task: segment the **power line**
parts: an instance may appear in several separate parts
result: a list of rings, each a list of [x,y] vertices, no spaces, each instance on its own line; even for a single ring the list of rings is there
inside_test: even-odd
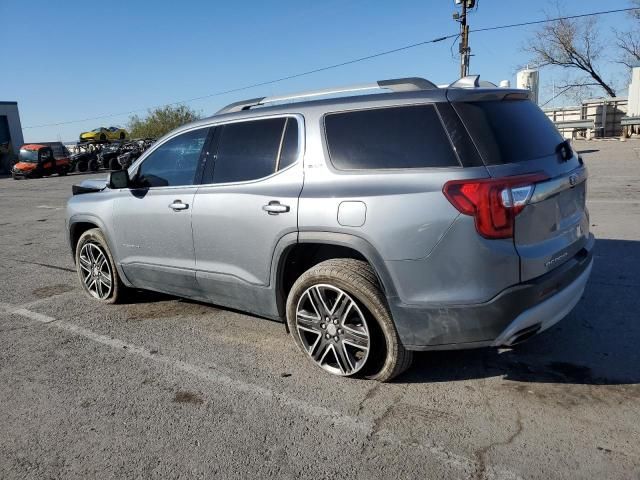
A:
[[[23,127],[23,129],[27,129],[57,126],[128,115],[155,108],[188,103],[208,98],[230,94],[262,86],[270,85],[281,82],[361,62],[426,45],[436,43],[456,37],[461,34],[457,33],[419,42],[357,58],[291,75],[240,87],[182,100],[123,112],[101,115],[87,118],[54,123],[35,125]],[[469,30],[475,33],[519,27],[587,17],[640,10],[640,7],[626,8],[602,11],[533,21],[487,27]]]
[[[609,14],[627,12],[638,10],[640,10],[640,7],[629,7],[631,8],[618,9],[573,15],[527,22],[517,23],[476,29],[472,29],[471,32],[483,32],[495,30],[512,28],[546,23],[550,23],[555,21],[566,20],[588,17]]]
[[[420,42],[389,50],[331,65],[275,79],[227,90],[206,95],[159,105],[123,112],[113,114],[109,114],[77,120],[23,127],[23,129],[44,127],[49,126],[56,126],[93,120],[101,119],[130,114],[153,108],[187,103],[212,97],[224,95],[258,87],[272,84],[344,66],[413,48],[431,43],[443,41],[457,36],[459,34],[452,34],[446,36]]]

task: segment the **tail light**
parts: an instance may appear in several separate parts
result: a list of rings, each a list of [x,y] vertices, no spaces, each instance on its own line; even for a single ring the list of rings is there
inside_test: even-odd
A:
[[[479,179],[448,181],[443,188],[443,193],[456,209],[463,214],[473,216],[477,232],[485,238],[493,239],[512,238],[514,233],[514,226],[515,218],[525,207],[533,192],[535,183],[549,179],[544,173],[499,178]]]

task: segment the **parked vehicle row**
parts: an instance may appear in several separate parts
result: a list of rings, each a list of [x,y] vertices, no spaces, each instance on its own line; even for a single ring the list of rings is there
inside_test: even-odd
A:
[[[84,291],[99,302],[120,302],[131,288],[148,289],[208,302],[284,321],[301,352],[323,370],[341,376],[360,375],[385,382],[409,367],[413,351],[512,346],[554,325],[569,313],[581,297],[592,268],[594,241],[585,204],[587,172],[581,159],[525,91],[480,84],[478,77],[467,77],[443,89],[424,79],[385,80],[365,87],[388,89],[392,93],[311,100],[327,91],[249,100],[229,105],[214,116],[180,127],[144,153],[130,169],[111,172],[109,181],[87,181],[75,186],[67,207],[67,225],[71,249]],[[331,92],[356,92],[356,87]]]
[[[127,168],[147,149],[152,145],[155,140],[148,138],[128,141],[119,141],[103,143],[80,143],[73,148],[77,153],[71,154],[67,148],[60,142],[41,142],[23,145],[20,150],[18,162],[12,169],[13,179],[28,178],[34,178],[56,174],[65,175],[70,172],[95,172],[101,169],[116,170]]]

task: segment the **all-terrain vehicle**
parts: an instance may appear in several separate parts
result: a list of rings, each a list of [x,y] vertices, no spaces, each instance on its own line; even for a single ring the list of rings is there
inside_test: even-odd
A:
[[[145,139],[138,139],[123,145],[120,154],[117,158],[117,160],[121,168],[127,168],[143,153],[152,145],[155,139],[147,138]]]
[[[78,153],[71,156],[71,166],[70,171],[74,171],[83,172],[90,171],[94,172],[99,170],[100,165],[98,156],[102,150],[102,145],[84,144],[78,144],[76,147]]]
[[[118,170],[122,167],[118,161],[118,156],[122,154],[125,151],[123,149],[126,144],[122,142],[114,142],[104,146],[100,152],[97,156],[97,159],[99,167],[111,170]]]
[[[70,154],[66,147],[60,142],[42,142],[38,143],[22,145],[19,151],[19,161],[12,167],[12,176],[14,179],[27,178],[37,178],[54,174],[65,175],[69,172],[71,163],[70,158]]]

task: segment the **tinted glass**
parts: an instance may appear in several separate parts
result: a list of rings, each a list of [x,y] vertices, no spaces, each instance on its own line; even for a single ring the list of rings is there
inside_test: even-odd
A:
[[[326,115],[325,122],[327,140],[332,164],[339,169],[385,169],[460,166],[448,137],[433,105],[396,107]]]
[[[201,152],[208,133],[208,128],[183,133],[163,144],[146,158],[139,169],[136,184],[141,187],[178,186],[193,184]]]
[[[286,122],[286,129],[282,144],[279,165],[279,171],[294,163],[297,157],[298,151],[298,122],[293,118],[288,118]]]
[[[538,106],[528,100],[505,100],[499,101],[460,103],[453,104],[465,124],[486,164],[492,165],[525,161],[548,156],[555,155],[557,146],[564,140],[553,124]]]
[[[221,130],[213,174],[213,183],[222,183],[255,180],[272,174],[275,170],[276,160],[286,118],[278,118],[235,123],[224,125]]]
[[[22,162],[33,163],[37,163],[38,161],[38,151],[34,150],[21,149],[19,152],[19,160]]]

